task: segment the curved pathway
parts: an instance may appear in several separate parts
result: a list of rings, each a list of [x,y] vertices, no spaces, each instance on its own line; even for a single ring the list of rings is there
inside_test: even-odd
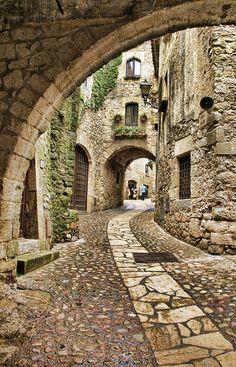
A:
[[[201,367],[205,366],[214,367],[220,366],[227,367],[234,367],[236,363],[236,353],[230,341],[226,339],[207,315],[194,301],[190,296],[167,272],[159,263],[145,264],[135,262],[133,254],[148,252],[136,238],[130,228],[129,222],[138,212],[134,210],[114,218],[109,222],[108,231],[108,236],[116,263],[132,298],[134,306],[155,354],[156,360],[160,366],[192,366]],[[181,251],[191,246],[174,239],[155,225],[156,229],[165,241],[171,240],[175,245],[179,243]],[[193,253],[204,258],[209,256],[196,249]]]
[[[19,349],[19,353],[6,366],[11,367],[138,367],[157,367],[155,359],[151,349],[135,311],[126,288],[118,271],[111,252],[107,235],[107,222],[124,211],[111,210],[101,213],[95,213],[81,216],[81,234],[82,240],[72,243],[58,244],[55,248],[60,250],[60,258],[53,262],[33,272],[18,278],[18,293],[17,297],[21,319],[20,335],[15,339],[15,344]],[[52,300],[42,314],[42,304],[37,301],[45,294],[49,294]],[[32,302],[33,298],[37,302]]]
[[[73,243],[59,244],[55,248],[60,250],[60,258],[38,270],[18,278],[18,288],[16,296],[20,318],[17,337],[12,341],[19,351],[15,358],[7,363],[7,367],[145,367],[169,366],[188,367],[235,367],[236,356],[231,339],[225,338],[215,323],[209,318],[207,307],[202,307],[193,295],[189,295],[188,288],[183,289],[182,278],[178,279],[181,266],[188,264],[187,259],[192,258],[190,263],[194,266],[197,262],[206,264],[211,256],[165,234],[152,220],[152,214],[141,212],[152,207],[147,200],[144,202],[128,201],[122,210],[113,210],[81,216],[81,240]],[[133,253],[158,251],[158,245],[160,251],[173,251],[181,261],[175,268],[175,264],[139,264],[134,261]],[[228,260],[228,266],[235,270],[235,264]],[[130,224],[136,235],[130,230]]]

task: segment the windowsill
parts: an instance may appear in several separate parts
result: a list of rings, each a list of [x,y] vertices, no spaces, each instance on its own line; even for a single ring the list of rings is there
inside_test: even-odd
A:
[[[147,136],[146,132],[137,132],[133,133],[114,133],[115,140],[116,139],[143,139],[147,137]]]
[[[126,76],[123,78],[126,80],[138,80],[142,77],[140,76],[128,76],[130,77]]]

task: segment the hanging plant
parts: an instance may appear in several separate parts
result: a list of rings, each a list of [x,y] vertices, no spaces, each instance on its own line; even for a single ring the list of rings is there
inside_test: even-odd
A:
[[[147,121],[147,116],[144,112],[141,116],[140,114],[140,122],[144,123],[145,122]]]

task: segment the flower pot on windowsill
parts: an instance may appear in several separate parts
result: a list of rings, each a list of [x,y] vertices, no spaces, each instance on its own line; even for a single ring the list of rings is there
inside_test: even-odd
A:
[[[146,133],[143,129],[136,127],[134,127],[122,125],[114,129],[114,135],[115,139],[127,139],[144,138],[148,135]]]
[[[116,123],[120,123],[122,119],[122,116],[118,114],[114,116],[114,122]]]

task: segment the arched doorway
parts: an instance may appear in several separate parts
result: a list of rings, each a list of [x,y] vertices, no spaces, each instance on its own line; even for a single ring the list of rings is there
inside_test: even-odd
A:
[[[20,222],[20,237],[28,239],[34,239],[38,238],[38,228],[37,205],[37,194],[36,181],[35,158],[30,162],[30,166],[27,173],[24,184],[24,189],[22,197],[21,207]]]
[[[75,157],[74,180],[73,188],[73,192],[71,204],[71,207],[80,211],[86,211],[87,209],[87,203],[88,181],[88,177],[89,165],[88,158],[85,152],[81,146],[76,146]]]

